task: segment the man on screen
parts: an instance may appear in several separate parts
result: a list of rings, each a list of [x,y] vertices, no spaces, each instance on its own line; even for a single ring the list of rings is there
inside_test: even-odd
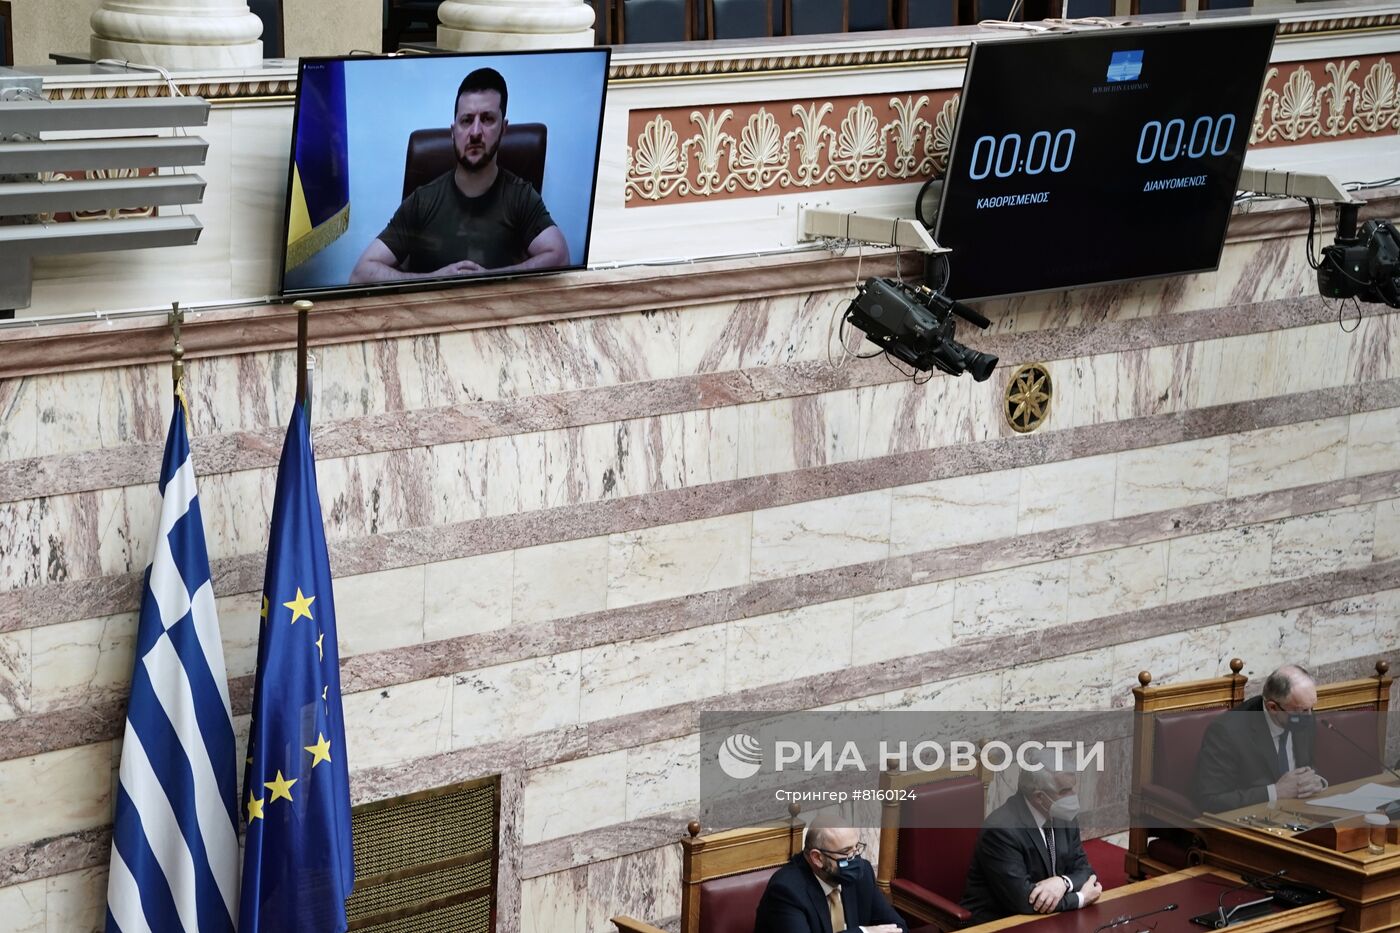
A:
[[[567,243],[532,184],[499,166],[496,158],[506,123],[508,92],[504,78],[492,68],[480,68],[467,75],[458,88],[451,139],[457,163],[453,170],[419,187],[405,198],[385,228],[360,257],[349,279],[355,284],[563,267],[570,262]]]

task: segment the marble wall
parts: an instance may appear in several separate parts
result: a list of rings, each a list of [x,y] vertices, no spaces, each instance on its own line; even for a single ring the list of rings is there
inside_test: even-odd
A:
[[[1400,314],[1368,304],[1348,331],[1314,292],[1297,233],[1231,242],[1220,273],[997,303],[989,333],[963,337],[1005,361],[988,383],[938,377],[917,387],[881,361],[830,361],[830,322],[850,288],[772,294],[582,319],[360,339],[319,350],[313,397],[323,510],[335,568],[354,798],[369,801],[489,774],[503,774],[502,930],[602,931],[616,912],[663,921],[679,912],[678,845],[698,795],[698,713],[725,708],[1065,709],[1122,707],[1143,668],[1160,681],[1218,674],[1238,655],[1255,678],[1287,659],[1313,664],[1329,679],[1362,675],[1400,645]],[[0,810],[0,923],[25,931],[99,928],[114,783],[139,588],[155,522],[155,472],[170,406],[166,366],[117,359],[105,367],[0,380]],[[194,448],[237,723],[245,730],[256,647],[257,603],[276,457],[295,378],[288,351],[219,355],[189,362]],[[1049,422],[1032,435],[1015,435],[1001,417],[1002,390],[1017,361],[1044,361],[1057,387]]]

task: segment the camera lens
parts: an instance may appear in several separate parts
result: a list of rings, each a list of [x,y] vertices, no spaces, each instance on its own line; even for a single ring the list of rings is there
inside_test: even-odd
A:
[[[983,382],[989,378],[998,362],[998,358],[994,355],[968,350],[965,356],[966,368],[976,382]]]

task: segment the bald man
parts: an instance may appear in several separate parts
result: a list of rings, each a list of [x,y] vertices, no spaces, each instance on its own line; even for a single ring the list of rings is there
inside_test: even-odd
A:
[[[838,933],[861,930],[865,933],[906,933],[903,921],[876,887],[873,868],[862,856],[864,848],[857,831],[819,818],[808,829],[804,838],[804,848],[771,877],[757,909],[754,933]]]
[[[1313,769],[1315,728],[1312,711],[1317,699],[1316,683],[1302,666],[1286,665],[1273,672],[1265,681],[1262,694],[1244,702],[1232,712],[1217,717],[1204,734],[1192,791],[1196,802],[1203,811],[1220,812],[1265,802],[1311,797],[1326,787],[1326,780]]]

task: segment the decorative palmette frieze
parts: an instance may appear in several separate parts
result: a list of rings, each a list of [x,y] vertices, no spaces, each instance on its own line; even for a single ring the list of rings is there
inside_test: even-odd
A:
[[[627,152],[625,200],[639,204],[806,189],[819,190],[869,183],[890,183],[926,177],[944,169],[955,121],[958,97],[950,92],[889,97],[872,103],[861,97],[836,101],[780,102],[752,107],[716,107],[688,112],[685,139],[677,132],[678,112],[656,113],[641,126]]]
[[[629,128],[634,144],[627,152],[624,197],[629,207],[919,180],[941,173],[947,161],[960,96],[943,91],[871,99],[793,100],[630,113]],[[1375,56],[1335,61],[1313,61],[1269,68],[1251,138],[1251,145],[1264,146],[1389,134],[1400,128],[1400,81],[1387,57]]]
[[[1253,144],[1305,142],[1383,134],[1400,129],[1400,87],[1394,67],[1385,56],[1359,59],[1301,63],[1294,67],[1273,67],[1268,71],[1251,140]]]

